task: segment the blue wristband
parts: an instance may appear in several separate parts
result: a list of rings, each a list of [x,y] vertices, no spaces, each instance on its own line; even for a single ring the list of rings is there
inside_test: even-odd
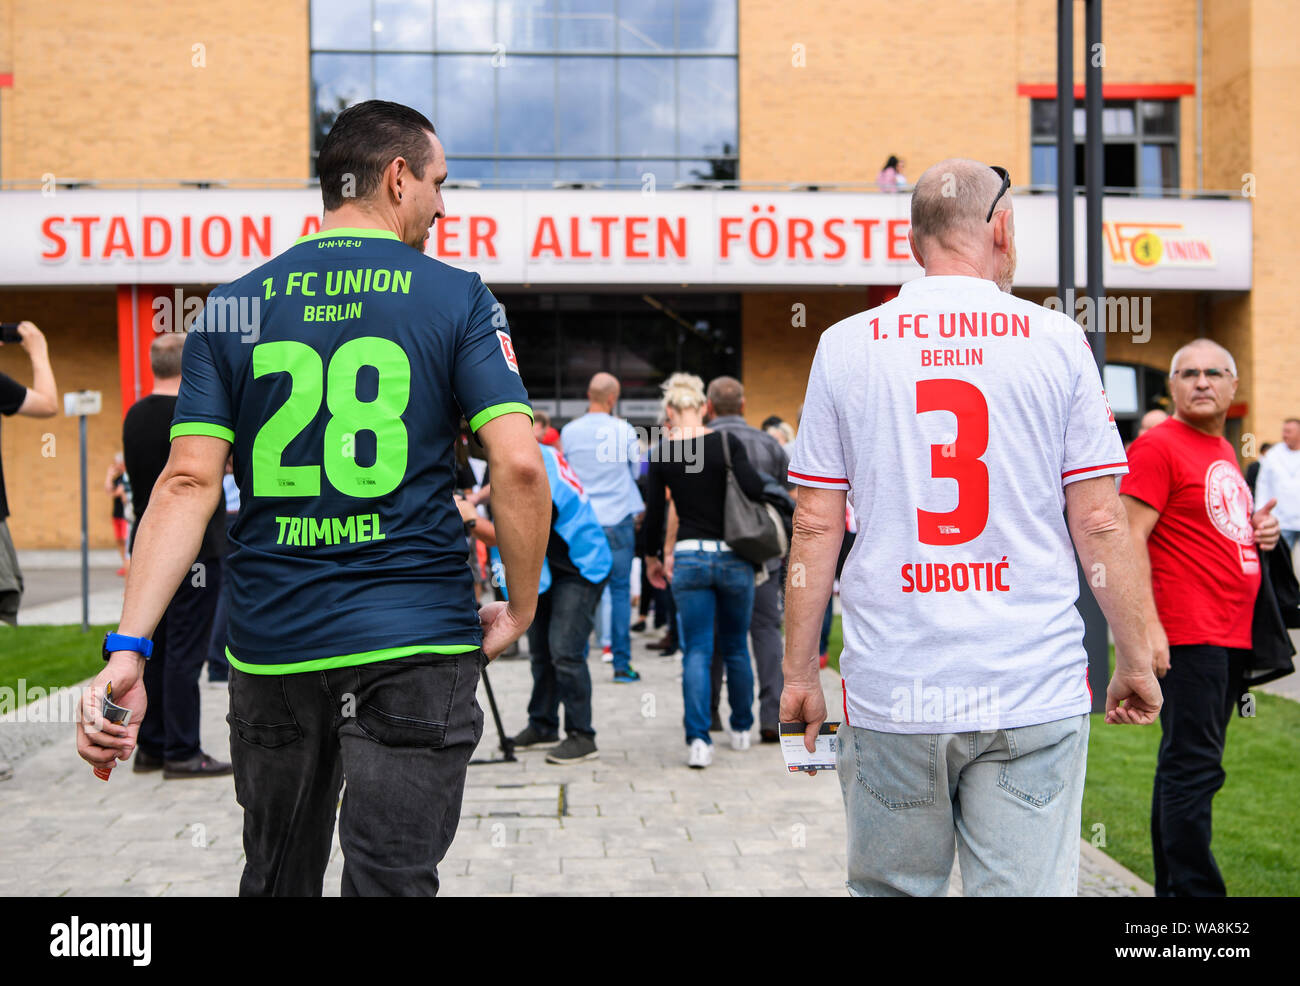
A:
[[[129,636],[117,633],[111,632],[105,635],[103,646],[103,660],[108,661],[112,653],[122,651],[130,651],[138,653],[147,660],[151,656],[153,649],[153,642],[146,638]]]

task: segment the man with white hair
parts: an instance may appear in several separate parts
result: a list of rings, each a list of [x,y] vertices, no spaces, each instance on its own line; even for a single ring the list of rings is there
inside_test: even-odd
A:
[[[842,572],[844,722],[838,730],[838,771],[848,817],[848,889],[855,895],[945,895],[956,845],[967,895],[1075,895],[1090,698],[1074,550],[1088,571],[1105,571],[1094,591],[1121,648],[1107,695],[1107,722],[1150,723],[1161,702],[1142,620],[1147,590],[1137,567],[1114,477],[1126,470],[1123,447],[1085,336],[1068,317],[1010,295],[1015,266],[1014,221],[1007,171],[964,159],[948,159],[926,170],[912,192],[910,245],[926,276],[910,282],[887,304],[844,320],[823,333],[813,363],[788,477],[800,486],[790,561],[782,721],[807,722],[807,748],[827,714],[818,673],[817,638],[843,536],[846,495],[857,516],[859,534]]]
[[[1154,783],[1151,821],[1156,896],[1224,896],[1227,890],[1210,848],[1212,799],[1225,780],[1222,758],[1228,723],[1243,689],[1242,672],[1252,644],[1252,616],[1261,578],[1257,549],[1272,550],[1279,538],[1279,522],[1271,514],[1272,500],[1256,513],[1233,448],[1223,437],[1226,414],[1238,387],[1236,364],[1228,350],[1210,339],[1198,339],[1177,350],[1171,363],[1169,386],[1175,409],[1173,417],[1138,437],[1129,450],[1129,472],[1120,487],[1140,565],[1150,572],[1153,597],[1148,602],[1148,636],[1164,699],[1160,715],[1162,734]]]

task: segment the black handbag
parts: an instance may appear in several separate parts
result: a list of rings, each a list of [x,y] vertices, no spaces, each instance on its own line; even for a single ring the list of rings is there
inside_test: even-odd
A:
[[[762,565],[768,561],[783,556],[788,548],[784,528],[776,508],[767,503],[753,501],[746,495],[733,471],[730,450],[730,437],[724,430],[721,434],[726,475],[724,510],[724,539],[733,552],[751,564]]]
[[[1260,551],[1261,580],[1255,603],[1252,624],[1252,647],[1244,671],[1244,684],[1249,687],[1277,679],[1295,672],[1293,658],[1296,652],[1291,640],[1275,588],[1275,579],[1281,577],[1284,586],[1296,587],[1296,581],[1283,543],[1281,551]],[[1272,574],[1271,569],[1284,569],[1285,573]]]

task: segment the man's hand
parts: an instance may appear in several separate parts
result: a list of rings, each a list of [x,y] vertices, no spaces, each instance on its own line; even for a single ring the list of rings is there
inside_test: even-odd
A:
[[[827,712],[824,695],[819,681],[806,685],[787,679],[780,698],[778,718],[781,722],[806,722],[804,744],[809,753],[815,752],[816,740],[822,725],[826,720]],[[814,776],[817,771],[808,771],[808,776]]]
[[[146,711],[147,701],[143,677],[144,660],[136,653],[123,651],[111,655],[108,663],[83,694],[76,721],[76,743],[78,754],[95,768],[111,769],[120,760],[127,760],[135,749],[140,725]],[[127,726],[110,722],[102,717],[102,701],[109,681],[113,686],[111,701],[132,711]]]
[[[1272,551],[1276,546],[1280,537],[1280,522],[1271,514],[1277,503],[1277,499],[1272,497],[1264,507],[1256,511],[1251,519],[1255,542],[1258,548],[1265,551]]]
[[[1155,721],[1163,702],[1161,690],[1155,675],[1151,670],[1136,672],[1117,671],[1112,677],[1107,692],[1105,722],[1112,724],[1148,725]]]
[[[32,358],[43,357],[48,357],[48,346],[46,338],[38,327],[30,321],[23,321],[18,324],[18,331],[21,337],[21,346]]]
[[[663,563],[657,556],[647,556],[645,560],[647,581],[656,589],[666,589],[668,584]]]
[[[528,628],[532,621],[531,617],[524,619],[511,609],[508,602],[496,601],[487,604],[480,608],[479,615],[483,630],[482,647],[489,661],[494,660],[522,635]]]
[[[1147,632],[1152,651],[1152,669],[1158,678],[1163,678],[1171,666],[1170,657],[1170,647],[1166,633],[1158,620],[1153,620],[1148,625]]]

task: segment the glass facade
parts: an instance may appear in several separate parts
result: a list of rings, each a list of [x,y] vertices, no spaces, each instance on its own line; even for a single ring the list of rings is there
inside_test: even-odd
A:
[[[1103,108],[1103,144],[1105,183],[1106,189],[1127,190],[1139,195],[1157,195],[1180,188],[1178,162],[1179,140],[1179,106],[1177,100],[1138,100],[1125,102],[1107,101]],[[1031,102],[1031,181],[1033,186],[1054,190],[1056,183],[1057,151],[1056,142],[1057,109],[1055,100],[1037,99]],[[1076,181],[1081,187],[1085,180],[1084,139],[1086,127],[1083,103],[1076,101],[1073,121]]]
[[[554,183],[595,182],[612,185],[640,185],[652,173],[658,186],[736,178],[738,137],[736,0],[311,0],[313,153],[343,107],[371,97],[403,102],[424,112],[435,123],[448,157],[450,181],[479,180],[485,187],[551,187]]]

